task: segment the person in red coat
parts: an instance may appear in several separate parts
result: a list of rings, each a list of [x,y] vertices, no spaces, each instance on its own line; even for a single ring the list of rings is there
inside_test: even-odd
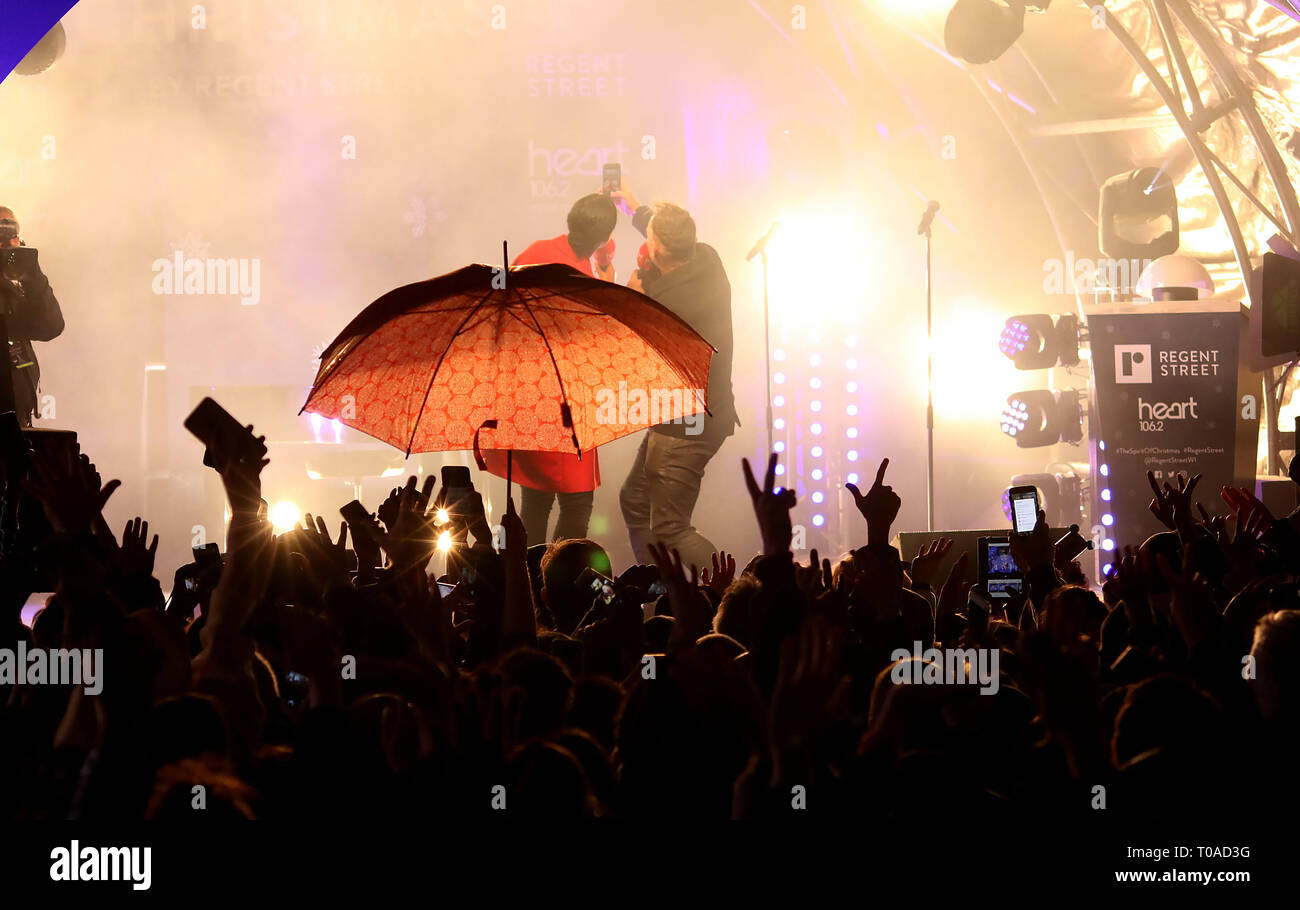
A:
[[[586,537],[596,488],[601,484],[597,451],[583,452],[581,460],[573,453],[517,452],[513,453],[511,479],[521,487],[520,515],[529,543],[546,542],[551,509],[558,498],[559,512],[553,540]],[[610,237],[617,220],[617,207],[607,194],[590,194],[579,199],[568,213],[566,234],[532,243],[512,261],[512,265],[559,263],[572,266],[587,275],[613,281],[615,276],[611,261],[613,242]],[[485,450],[483,454],[487,472],[503,478],[507,476],[507,458],[504,450]],[[594,254],[597,260],[594,272],[591,260]]]

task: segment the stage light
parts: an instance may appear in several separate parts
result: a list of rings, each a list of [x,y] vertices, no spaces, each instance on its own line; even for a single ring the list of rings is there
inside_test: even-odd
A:
[[[814,514],[812,521],[814,526],[819,527],[823,526],[825,522],[825,517],[821,514]]]
[[[816,390],[821,388],[821,379],[817,377],[814,377],[809,380],[809,384],[810,388]]]
[[[855,484],[855,485],[859,483],[859,475],[855,472],[850,472],[846,477],[846,482]]]
[[[20,75],[36,75],[47,71],[62,55],[66,47],[66,35],[62,22],[56,22],[54,26],[40,39],[14,68],[14,73]]]
[[[777,349],[773,351],[773,359],[780,362],[785,360],[785,351],[782,349]]]
[[[852,462],[856,462],[859,457],[859,453],[855,450],[849,450],[846,456],[848,461]]]
[[[1020,370],[1050,369],[1057,365],[1074,366],[1080,362],[1079,349],[1080,334],[1077,316],[1061,315],[1054,323],[1052,316],[1044,314],[1014,315],[1007,319],[999,339],[999,349]]]
[[[1108,514],[1103,514],[1101,518],[1102,524],[1108,527],[1112,526],[1114,523],[1114,518],[1112,514],[1106,513]]]
[[[820,400],[812,400],[809,406],[811,411],[816,412],[820,412],[822,409],[822,404]]]
[[[824,500],[824,494],[820,491],[815,491],[811,497],[812,501],[816,504],[821,504]]]
[[[445,524],[449,521],[449,514],[446,509],[439,508],[435,514],[436,523],[440,525]]]
[[[444,530],[439,535],[437,539],[437,548],[439,552],[446,554],[452,549],[453,545],[452,535],[449,530]]]
[[[856,370],[858,367],[858,361],[854,358],[850,358],[845,361],[845,368],[849,370]]]
[[[823,448],[819,445],[811,447],[811,456],[820,458],[823,454]]]
[[[859,387],[857,381],[850,381],[846,383],[846,391],[851,394],[857,393]]]
[[[822,363],[822,357],[818,354],[812,354],[809,358],[809,362],[811,366],[815,367],[819,367]]]
[[[1113,551],[1115,547],[1115,543],[1114,540],[1108,538],[1102,540],[1102,549],[1106,551]]]
[[[1175,253],[1180,246],[1178,200],[1172,178],[1163,169],[1147,167],[1115,175],[1104,182],[1100,190],[1098,223],[1099,247],[1105,256],[1121,261],[1152,260]]]
[[[859,434],[858,428],[854,427],[849,427],[846,431],[846,436],[851,439],[856,439]]]
[[[944,31],[944,42],[948,53],[974,64],[984,64],[997,59],[1011,47],[1024,31],[1025,0],[1010,0],[1011,6],[991,0],[957,0],[947,16]],[[1045,7],[1051,0],[1039,0],[1032,5]]]
[[[849,416],[857,416],[859,410],[857,404],[850,404],[846,406],[846,414]]]
[[[1060,427],[1057,413],[1055,396],[1048,390],[1031,390],[1016,393],[1007,399],[1007,404],[1002,411],[1001,426],[1003,433],[1014,439],[1018,447],[1029,448],[1056,444],[1060,438]]]
[[[775,418],[773,422],[774,429],[779,430],[783,430],[785,427],[785,420],[782,418]]]
[[[301,514],[299,507],[293,502],[286,500],[282,500],[275,503],[269,510],[268,517],[276,533],[283,533],[298,527]]]
[[[773,374],[773,384],[783,384],[785,381],[785,374],[781,372],[776,372],[778,373]]]
[[[1071,389],[1054,393],[1047,390],[1025,390],[1009,396],[1001,414],[1000,423],[1002,432],[1015,440],[1018,447],[1029,448],[1052,445],[1061,442],[1079,442],[1082,438],[1082,392]]]
[[[784,453],[785,449],[785,443],[782,441],[775,441],[773,447],[775,452],[779,453]]]
[[[823,428],[820,423],[813,423],[810,427],[810,432],[814,435],[821,435]]]
[[[823,480],[824,472],[819,468],[811,470],[811,476],[813,480],[818,481]]]
[[[778,476],[783,476],[786,472],[785,465],[781,464],[777,464],[775,468],[775,472],[774,473]]]
[[[1101,499],[1107,502],[1111,501],[1112,497],[1111,491],[1108,489],[1103,489],[1101,492]]]
[[[773,400],[774,406],[779,407],[783,407],[785,404],[785,397],[782,395],[776,395]]]

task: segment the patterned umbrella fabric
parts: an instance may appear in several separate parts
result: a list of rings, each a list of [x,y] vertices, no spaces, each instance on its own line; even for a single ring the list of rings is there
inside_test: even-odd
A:
[[[322,353],[320,369],[302,411],[334,419],[409,453],[473,449],[476,430],[487,420],[497,420],[497,428],[483,431],[483,446],[517,451],[584,452],[647,427],[704,413],[712,346],[669,310],[630,288],[588,277],[566,265],[539,265],[502,269],[480,264],[390,291],[363,310]],[[573,418],[567,427],[565,404]]]

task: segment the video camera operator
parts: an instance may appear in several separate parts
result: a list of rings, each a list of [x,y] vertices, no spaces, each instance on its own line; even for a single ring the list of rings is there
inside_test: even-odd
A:
[[[12,210],[0,206],[0,303],[7,321],[9,373],[12,382],[13,402],[4,401],[6,383],[0,380],[0,413],[12,409],[23,426],[30,426],[38,409],[39,365],[31,342],[52,340],[61,334],[65,326],[63,315],[47,278],[40,269],[36,250],[25,246],[19,235],[19,224]]]

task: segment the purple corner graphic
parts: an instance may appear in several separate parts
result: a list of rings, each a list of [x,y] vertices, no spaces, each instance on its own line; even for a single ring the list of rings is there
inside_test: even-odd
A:
[[[0,15],[5,23],[0,30],[0,73],[6,79],[22,59],[75,4],[77,0],[9,0],[0,4]]]

